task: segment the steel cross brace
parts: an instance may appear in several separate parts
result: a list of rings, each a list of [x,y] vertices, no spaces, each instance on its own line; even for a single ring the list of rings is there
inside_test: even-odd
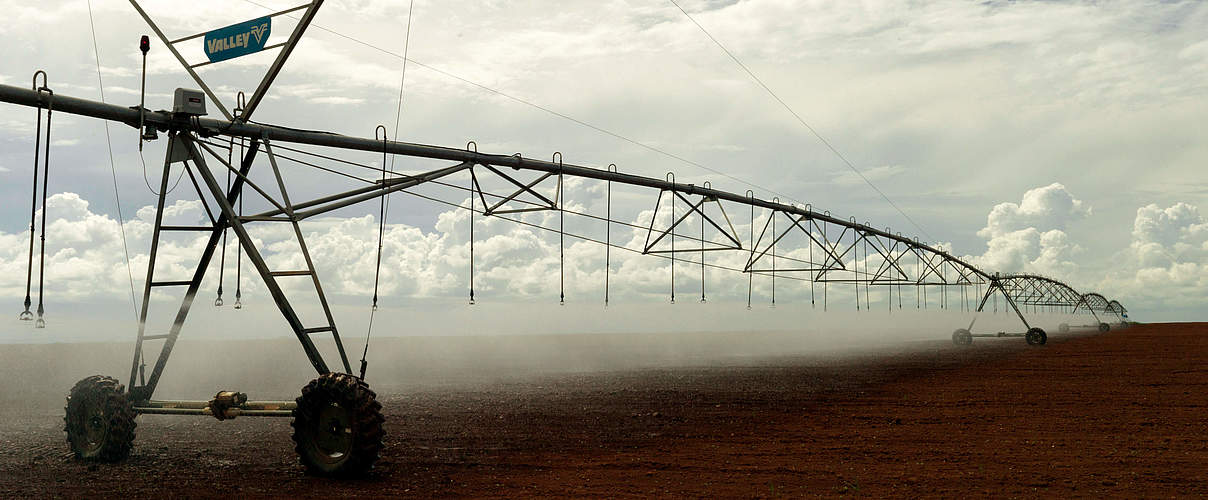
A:
[[[810,267],[806,268],[793,268],[775,269],[776,272],[808,272],[832,270],[836,269],[847,270],[841,261],[841,256],[835,255],[834,250],[838,247],[838,242],[832,247],[818,240],[811,231],[802,226],[800,222],[807,219],[805,215],[794,218],[780,211],[773,211],[764,226],[757,241],[753,245],[756,251],[771,223],[771,219],[778,214],[784,215],[792,224],[785,229],[780,235],[773,235],[774,239],[761,251],[757,254],[753,253],[744,267],[744,272],[767,272],[772,270],[767,268],[759,269],[753,268],[754,264],[766,255],[774,246],[796,228],[808,237],[812,245],[816,243],[822,248],[826,256],[821,268]],[[832,260],[839,264],[838,268],[830,267],[829,264]],[[810,262],[811,267],[816,263]]]
[[[658,237],[651,241],[651,236],[655,232],[654,225],[658,217],[658,212],[664,193],[668,190],[661,190],[649,226],[645,245],[642,254],[676,253],[676,250],[652,250],[664,237],[670,234],[693,213],[699,214],[705,223],[707,222],[729,240],[732,244],[722,245],[714,243],[714,247],[686,249],[677,252],[693,252],[727,250],[743,250],[742,246],[730,219],[719,201],[715,198],[704,196],[696,203],[690,201],[678,192],[673,192],[673,196],[680,199],[689,206],[689,210],[672,223],[667,229],[658,231]],[[729,233],[704,212],[703,205],[711,201],[717,205],[729,228]],[[702,237],[702,246],[705,242]]]
[[[987,289],[985,294],[977,307],[976,312],[967,329],[971,333],[973,328],[986,303],[995,291],[1000,292],[1024,325],[1026,329],[1031,329],[1030,325],[1012,298],[1007,292],[998,278],[992,278]]]
[[[559,183],[554,199],[552,200],[533,189],[539,183],[558,174],[554,172],[547,172],[528,184],[524,184],[490,165],[482,165],[487,169],[518,187],[516,191],[500,200],[493,205],[488,206],[483,195],[476,176],[473,177],[473,181],[480,194],[480,198],[486,208],[483,213],[485,215],[532,212],[539,211],[558,210],[558,201],[561,196],[561,183]],[[497,209],[525,192],[540,199],[545,205],[540,207],[501,210]]]
[[[230,227],[235,233],[247,256],[260,275],[267,289],[301,344],[312,365],[319,374],[329,373],[330,369],[310,337],[309,333],[278,283],[274,274],[269,268],[229,200],[222,196],[222,188],[206,164],[191,137],[186,136],[184,140],[199,166],[199,170],[212,195],[217,199],[223,214],[227,219]],[[332,324],[333,338],[337,344],[346,373],[352,373],[341,342]]]
[[[870,283],[877,283],[882,276],[891,269],[897,271],[899,278],[887,280],[890,284],[896,283],[900,280],[908,280],[909,276],[905,272],[900,266],[898,262],[905,253],[900,251],[895,257],[890,257],[901,242],[895,241],[893,246],[887,248],[879,236],[873,235],[873,238],[867,240],[872,242],[872,246],[883,259],[876,272],[869,280]]]
[[[162,222],[170,166],[172,162],[172,146],[170,146],[165,158],[155,220],[155,230],[153,234],[134,355],[128,386],[133,400],[138,401],[149,400],[153,393],[173,348],[223,232],[233,214],[224,210],[214,222],[197,268],[188,284],[188,288],[168,334],[146,336],[146,326],[152,290],[158,284],[153,279],[160,234],[165,229]],[[146,340],[165,340],[149,379],[142,380],[142,384],[135,383],[142,378],[143,344]],[[226,206],[233,204],[241,194],[244,176],[235,179],[229,192],[211,189],[211,193]],[[242,161],[239,171],[244,175],[249,170],[258,151],[259,141],[253,141]],[[195,158],[203,176],[208,177],[209,173],[204,166],[204,160]],[[191,143],[186,139],[183,143],[187,148]]]

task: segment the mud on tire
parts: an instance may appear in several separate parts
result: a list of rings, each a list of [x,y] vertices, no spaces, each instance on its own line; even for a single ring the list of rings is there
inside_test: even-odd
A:
[[[356,477],[364,474],[372,468],[383,448],[383,419],[380,403],[376,401],[376,395],[363,380],[352,375],[340,373],[327,373],[313,380],[302,389],[302,395],[296,399],[297,407],[293,413],[293,440],[301,462],[309,474],[338,477]]]
[[[108,462],[115,462],[125,459],[130,453],[135,435],[135,413],[122,384],[112,377],[95,375],[77,382],[67,398],[64,421],[67,440],[76,457],[81,459]]]

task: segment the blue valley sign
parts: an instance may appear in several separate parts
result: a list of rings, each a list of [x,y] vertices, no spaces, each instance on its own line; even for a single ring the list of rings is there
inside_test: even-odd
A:
[[[271,22],[271,18],[267,16],[220,28],[206,33],[204,38],[205,52],[210,62],[217,62],[257,52],[263,50],[269,37]]]

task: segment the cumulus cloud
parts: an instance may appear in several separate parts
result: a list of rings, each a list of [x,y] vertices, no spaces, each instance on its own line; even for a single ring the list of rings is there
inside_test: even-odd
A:
[[[1191,241],[1202,240],[1204,236],[1208,236],[1208,224],[1205,224],[1196,206],[1181,202],[1163,209],[1154,203],[1138,209],[1132,234],[1135,243],[1143,245],[1154,243],[1177,250],[1183,249]]]
[[[1116,256],[1117,267],[1100,281],[1103,289],[1110,289],[1128,299],[1124,305],[1135,308],[1202,308],[1204,300],[1208,295],[1208,224],[1194,205],[1180,202],[1164,208],[1152,203],[1137,209],[1130,246]]]
[[[1075,271],[1077,267],[1070,258],[1081,251],[1081,247],[1071,242],[1065,230],[1070,223],[1088,217],[1092,209],[1072,194],[1060,182],[1048,185],[1026,191],[1020,203],[1006,202],[996,205],[988,215],[986,226],[976,233],[987,240],[987,250],[981,255],[972,259],[990,271],[1011,272],[1032,272],[1068,275]]]
[[[505,300],[558,296],[563,271],[567,296],[573,299],[596,295],[604,283],[605,253],[601,245],[569,235],[561,245],[556,233],[539,228],[558,228],[556,212],[534,212],[513,216],[530,225],[517,224],[502,217],[474,217],[475,295]],[[73,193],[59,193],[47,200],[46,284],[49,296],[82,301],[128,297],[131,286],[122,245],[122,229],[128,238],[134,286],[141,297],[156,208],[149,205],[136,210],[133,218],[123,222],[93,211],[88,201]],[[430,231],[404,224],[388,224],[383,231],[379,294],[384,298],[455,298],[469,295],[470,252],[470,212],[455,208],[439,213]],[[335,296],[368,298],[373,292],[378,240],[378,220],[372,215],[321,219],[302,223],[304,238],[327,293]],[[666,259],[615,249],[610,257],[612,297],[618,299],[666,294],[671,266]],[[156,262],[156,280],[180,280],[192,276],[207,236],[172,232],[161,235]],[[307,266],[288,224],[249,224],[250,234],[271,270],[301,270]],[[30,233],[0,233],[0,295],[19,298],[24,292]],[[178,200],[164,207],[163,223],[173,225],[200,225],[208,222],[201,201]],[[612,228],[612,242],[637,250],[643,247],[652,210],[638,212],[630,225]],[[228,234],[223,283],[227,294],[233,293],[238,247],[233,233]],[[263,286],[246,257],[242,265],[242,293],[264,293]],[[708,269],[714,295],[738,296],[740,280],[720,285],[715,269]],[[709,263],[740,268],[746,254],[710,256]],[[218,266],[224,259],[216,254],[202,289],[213,291],[218,285]],[[280,278],[281,287],[294,292],[310,291],[309,279]],[[700,270],[681,263],[676,273],[698,278]],[[676,232],[699,226],[699,219],[690,216]],[[681,292],[700,284],[681,275]],[[670,221],[670,206],[659,208],[660,221]],[[594,236],[579,223],[571,234]],[[567,210],[586,211],[586,206],[568,201]],[[721,234],[707,234],[707,238],[723,243]],[[155,298],[168,298],[170,294],[157,292]]]
[[[990,239],[1027,228],[1048,228],[1064,230],[1069,222],[1087,217],[1091,214],[1091,209],[1081,201],[1077,199],[1060,183],[1053,183],[1049,185],[1029,190],[1024,194],[1020,203],[1006,202],[996,205],[987,217],[987,225],[978,232],[979,236]]]
[[[1107,260],[1114,250],[1071,240],[1067,226],[1109,232],[1136,208],[1089,196],[1149,191],[1168,193],[1175,178],[1183,189],[1203,189],[1205,150],[1198,134],[1204,121],[1208,4],[1166,3],[1118,4],[1035,2],[787,2],[754,0],[684,3],[686,9],[836,146],[860,165],[882,165],[866,172],[921,225],[964,246],[981,221],[952,214],[985,212],[977,201],[932,193],[980,191],[977,199],[1012,200],[985,221],[983,265],[991,269],[1065,273],[1082,243],[1088,246],[1086,260]],[[460,147],[472,138],[483,151],[542,156],[559,149],[574,163],[620,165],[623,172],[659,177],[674,169],[684,183],[713,179],[718,188],[742,193],[748,187],[563,120],[431,69],[438,68],[751,182],[878,225],[907,226],[885,203],[866,201],[871,191],[843,167],[670,3],[567,2],[554,12],[539,3],[449,1],[417,4],[410,57],[427,65],[409,66],[400,139]],[[258,120],[370,137],[375,123],[394,123],[401,61],[325,31],[312,29],[264,102]],[[78,63],[94,47],[82,3],[0,1],[10,21],[0,29],[23,46],[0,60],[0,80],[24,86],[34,68],[52,68],[52,86],[61,94],[97,99],[95,65]],[[467,280],[467,221],[450,216],[444,229],[392,225],[387,228],[392,294],[463,294]],[[532,295],[556,288],[557,246],[548,234],[481,227],[478,244],[499,246],[499,267],[482,266],[479,293],[507,292],[506,275]],[[376,242],[375,219],[310,221],[304,228],[322,246],[321,271],[338,293],[361,294],[371,283],[364,270]],[[111,181],[100,122],[56,114],[54,137],[80,141],[52,157],[80,167],[51,186],[94,201],[111,199]],[[130,49],[129,5],[93,4],[106,96],[124,106],[137,102],[139,55]],[[325,6],[315,23],[400,54],[407,2],[362,0]],[[172,38],[239,21],[220,3],[158,2],[147,7]],[[1145,229],[1144,247],[1130,254],[1150,274],[1193,258],[1176,244],[1196,245],[1189,224],[1171,213],[1170,228]],[[0,116],[0,171],[27,172],[34,124],[31,109]],[[267,53],[200,69],[225,102],[255,87],[272,56]],[[149,54],[148,107],[168,107],[173,87],[195,86],[168,52],[156,49]],[[64,219],[106,262],[126,289],[120,246],[113,236],[87,233],[87,225],[121,227],[92,204],[84,218]],[[1015,179],[1046,179],[1066,165],[1095,165],[1095,173],[1078,179],[1081,209],[1063,189],[1041,188],[1037,201],[1006,191]],[[631,289],[665,293],[668,264],[657,258],[631,259],[614,252],[614,268],[634,269]],[[134,142],[113,137],[119,185],[142,187]],[[601,281],[601,251],[582,245],[583,258],[567,269],[571,286]],[[191,236],[166,242],[163,265],[187,273],[197,242]],[[4,234],[4,263],[23,275],[28,233]],[[283,265],[297,265],[285,231],[256,231]],[[123,221],[135,253],[135,273],[148,245],[148,218]],[[10,207],[28,206],[28,181],[0,183],[0,198]],[[1134,175],[1146,151],[1166,151],[1143,177]],[[29,212],[9,210],[3,229],[16,232]],[[60,235],[49,243],[55,259],[67,259]],[[182,45],[191,61],[200,56],[199,44]],[[616,200],[615,209],[641,209],[639,202]],[[196,207],[173,205],[186,218]],[[770,189],[756,188],[756,196],[771,197]],[[116,295],[121,286],[95,290]],[[426,254],[445,263],[430,266]]]

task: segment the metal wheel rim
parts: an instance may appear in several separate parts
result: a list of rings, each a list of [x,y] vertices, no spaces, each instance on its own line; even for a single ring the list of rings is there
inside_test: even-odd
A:
[[[313,447],[321,458],[332,463],[341,461],[350,454],[353,442],[352,429],[352,412],[333,402],[318,411],[317,419],[313,433]]]
[[[83,439],[82,446],[89,451],[95,451],[101,448],[108,433],[108,424],[103,409],[94,401],[89,401],[83,407],[80,425],[83,431],[81,435]]]

